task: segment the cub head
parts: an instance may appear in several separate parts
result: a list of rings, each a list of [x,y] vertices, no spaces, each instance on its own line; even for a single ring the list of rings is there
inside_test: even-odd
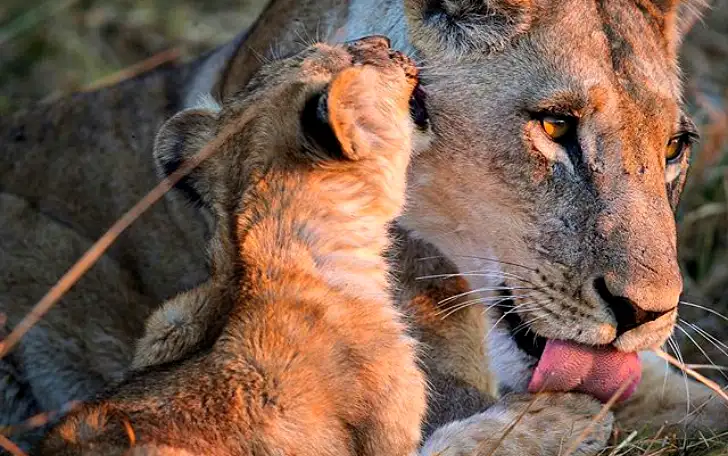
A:
[[[166,122],[157,135],[154,154],[158,170],[162,176],[170,176],[184,163],[196,157],[208,157],[175,186],[187,199],[210,212],[216,225],[229,214],[240,208],[242,191],[271,171],[284,172],[325,162],[328,167],[335,162],[351,164],[369,159],[378,160],[388,152],[397,151],[408,159],[413,146],[426,139],[428,124],[414,63],[401,53],[391,50],[387,37],[374,36],[341,45],[316,44],[290,57],[271,62],[263,66],[244,89],[220,105],[210,101],[206,107],[183,110]]]
[[[409,205],[401,222],[453,260],[476,288],[486,291],[507,288],[503,300],[485,300],[510,327],[510,342],[516,343],[527,365],[533,368],[548,340],[563,340],[590,346],[608,346],[625,353],[662,345],[673,330],[682,283],[677,260],[674,212],[684,183],[695,129],[682,107],[680,77],[676,56],[685,23],[694,19],[696,3],[665,0],[405,0],[410,44],[423,60],[422,79],[427,95],[435,141],[411,166]]]

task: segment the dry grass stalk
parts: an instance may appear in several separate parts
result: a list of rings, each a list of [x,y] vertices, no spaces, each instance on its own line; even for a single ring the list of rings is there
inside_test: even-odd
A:
[[[655,354],[666,361],[692,377],[715,392],[728,403],[728,394],[716,383],[697,372],[667,353],[660,349],[654,349]]]
[[[5,436],[0,434],[0,447],[4,449],[13,456],[28,456],[21,449]]]
[[[505,439],[513,430],[528,412],[535,403],[539,398],[538,394],[533,396],[535,397],[528,403],[524,409],[508,427],[504,431],[495,444],[485,456],[492,456],[502,444]],[[488,440],[484,440],[478,444],[477,449],[479,453],[483,446],[489,442]]]
[[[175,47],[161,52],[154,55],[149,58],[95,81],[85,87],[81,88],[80,92],[88,92],[97,90],[106,87],[115,85],[125,80],[130,79],[164,64],[176,61],[181,57],[181,50]]]
[[[203,161],[212,155],[216,148],[211,143],[195,156],[185,162],[173,173],[164,179],[112,225],[106,233],[98,239],[33,308],[15,327],[11,333],[0,344],[0,359],[8,354],[23,336],[50,310],[53,305],[67,293],[70,289],[101,257],[115,241],[121,233],[125,230],[147,210],[160,199],[177,183],[187,175]]]
[[[9,436],[18,433],[22,433],[45,425],[62,415],[74,410],[79,407],[82,403],[81,401],[71,401],[63,406],[60,410],[50,411],[37,414],[23,422],[12,426],[7,426],[0,428],[0,435]]]

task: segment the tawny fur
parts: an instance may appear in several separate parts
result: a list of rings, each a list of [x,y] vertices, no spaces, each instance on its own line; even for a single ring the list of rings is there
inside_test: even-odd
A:
[[[633,160],[655,160],[666,133],[650,123],[675,110],[679,97],[674,59],[682,27],[695,21],[694,2],[638,2],[650,7],[637,12],[634,2],[514,2],[461,2],[476,7],[473,17],[460,16],[451,29],[440,27],[448,20],[421,22],[424,1],[352,0],[347,2],[275,0],[252,30],[198,60],[177,68],[164,68],[100,92],[78,95],[0,119],[2,213],[23,206],[23,217],[5,217],[1,242],[0,302],[10,330],[92,240],[155,183],[151,154],[153,134],[166,118],[210,92],[223,99],[244,86],[272,46],[282,54],[299,48],[300,36],[342,40],[376,32],[389,34],[397,46],[422,55],[426,79],[432,79],[430,110],[438,141],[413,162],[409,209],[395,249],[401,281],[399,295],[402,307],[412,310],[419,337],[427,341],[425,361],[434,390],[426,432],[449,420],[477,414],[496,400],[496,374],[501,384],[526,382],[525,369],[508,378],[514,360],[478,343],[489,330],[480,309],[464,308],[443,320],[439,300],[483,284],[470,275],[470,285],[454,279],[414,280],[418,276],[457,273],[450,260],[417,258],[449,255],[461,270],[496,269],[494,262],[470,263],[462,253],[530,265],[543,243],[522,233],[544,232],[554,236],[548,242],[572,259],[616,269],[640,264],[615,237],[603,246],[616,263],[600,265],[599,250],[582,249],[586,226],[600,216],[583,196],[558,186],[541,198],[529,198],[532,179],[548,178],[549,164],[544,157],[528,155],[527,135],[517,127],[530,89],[547,88],[564,79],[577,88],[604,78],[614,82],[620,67],[650,72],[666,103],[655,106],[610,89],[603,93],[612,106],[592,134],[604,144],[627,143],[622,151]],[[27,336],[2,369],[11,373],[0,404],[4,423],[18,422],[35,411],[59,409],[67,400],[91,398],[106,383],[122,376],[134,350],[130,341],[142,335],[143,323],[158,302],[205,279],[203,239],[205,211],[194,211],[173,195],[134,225],[105,258],[108,268],[97,267]],[[621,220],[629,206],[620,206],[629,196],[662,191],[654,181],[642,188],[637,174],[612,174],[614,188],[602,187],[605,202],[615,203],[611,220],[646,245],[655,267],[665,268],[675,290],[672,218],[661,202],[656,212],[638,207],[629,209],[642,224]],[[666,395],[662,393],[664,365],[650,362],[637,395],[618,412],[618,423],[631,428],[670,423],[682,426],[687,406],[682,375],[668,370]],[[548,334],[571,328],[588,342],[609,336],[609,324],[595,326],[591,317],[569,318],[570,309],[593,312],[585,301],[553,300],[555,313],[537,328]],[[725,406],[703,387],[690,380],[691,398],[714,398],[693,417],[694,429],[719,431],[725,427]],[[669,329],[669,321],[654,336],[638,330],[622,342],[634,348],[660,340]],[[579,284],[580,276],[564,276],[559,268],[543,267],[548,284]],[[686,39],[690,46],[714,51],[712,34],[702,29]],[[631,281],[645,285],[643,299],[658,294],[645,270]],[[622,37],[633,53],[610,53]],[[457,2],[448,0],[440,12],[463,12]],[[119,283],[124,292],[106,293],[105,283]],[[458,29],[472,31],[465,42],[457,38]],[[707,22],[720,25],[720,14],[710,13]],[[609,320],[609,314],[595,309],[593,317]],[[633,152],[643,148],[653,154],[643,158]],[[674,187],[678,189],[684,178],[684,164]],[[149,302],[124,296],[150,296]],[[45,229],[47,236],[26,236]],[[609,7],[597,15],[596,4]],[[486,4],[495,14],[482,14]],[[679,192],[671,191],[674,204]]]
[[[519,313],[532,331],[545,337],[571,339],[588,344],[611,343],[624,351],[645,350],[664,342],[672,331],[682,283],[677,263],[674,214],[688,168],[687,153],[679,163],[667,166],[664,160],[665,141],[691,123],[683,111],[677,54],[686,28],[697,19],[701,2],[517,1],[354,1],[338,7],[316,2],[280,1],[272,3],[249,34],[247,43],[261,54],[272,40],[283,52],[296,46],[287,34],[324,31],[324,38],[377,32],[390,34],[397,45],[421,57],[435,136],[432,146],[413,160],[409,191],[410,203],[399,222],[413,236],[432,244],[462,271],[472,288],[512,287],[524,306]],[[682,375],[655,363],[646,363],[643,383],[630,401],[618,408],[618,424],[626,428],[673,426],[683,432],[725,429],[726,404],[703,386],[689,380],[690,397],[712,398],[685,422],[687,396]],[[615,294],[627,297],[641,307],[667,313],[657,320],[617,335],[614,315],[590,286],[595,278],[605,276]],[[544,142],[533,112],[564,109],[580,118],[580,150],[566,152]],[[524,390],[534,358],[512,357],[513,347],[490,344],[481,364],[497,375],[501,389]],[[231,60],[217,87],[222,98],[247,80],[255,67],[255,53],[244,50]],[[472,347],[465,357],[462,348],[447,343],[448,359],[474,359],[481,349]],[[478,317],[467,317],[474,338],[483,333],[484,325]],[[332,21],[323,23],[314,12],[318,5],[332,9]],[[455,378],[472,378],[473,369],[460,362]],[[363,16],[363,12],[377,8],[385,13],[385,19]],[[655,396],[665,380],[673,394]],[[336,19],[343,14],[352,18],[342,30]],[[497,306],[489,311],[500,317]]]
[[[389,290],[387,263],[382,255],[389,244],[388,225],[402,211],[413,124],[409,117],[409,100],[416,82],[413,63],[390,51],[386,40],[375,37],[349,47],[318,46],[264,69],[254,89],[227,101],[219,114],[203,110],[185,111],[172,118],[159,134],[156,155],[162,160],[189,158],[203,148],[214,148],[214,155],[193,174],[191,183],[214,214],[215,228],[210,250],[212,275],[205,286],[174,299],[181,313],[195,307],[225,313],[225,322],[209,349],[181,362],[138,373],[103,399],[67,416],[41,445],[38,454],[123,454],[131,445],[165,446],[197,454],[222,455],[412,455],[418,447],[425,408],[424,378],[416,364],[414,339],[409,336]],[[342,150],[310,140],[305,118],[318,113],[304,109],[325,90],[320,102]],[[134,444],[127,442],[133,432]]]

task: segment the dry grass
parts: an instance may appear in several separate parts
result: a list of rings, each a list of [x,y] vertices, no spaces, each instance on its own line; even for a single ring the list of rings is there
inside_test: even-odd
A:
[[[116,81],[129,73],[159,60],[191,57],[229,39],[252,22],[265,0],[210,0],[205,2],[165,0],[5,0],[0,3],[0,116],[31,102]],[[728,114],[725,107],[728,100],[728,0],[713,0],[714,9],[706,15],[705,22],[696,24],[685,45],[682,60],[686,73],[686,100],[702,134],[702,142],[695,152],[691,174],[679,213],[680,256],[686,283],[685,303],[681,311],[681,329],[676,335],[687,362],[700,365],[728,365],[728,320],[719,315],[728,315],[728,154]],[[615,445],[604,452],[604,456],[641,455],[686,455],[707,456],[728,455],[728,434],[684,440],[672,435],[634,433],[627,435],[615,435]],[[728,383],[727,373],[720,370],[700,371],[723,385]]]
[[[665,435],[661,433],[649,434],[636,432],[617,440],[617,443],[603,451],[599,456],[728,456],[728,433],[711,436],[703,436],[688,440],[672,435]]]

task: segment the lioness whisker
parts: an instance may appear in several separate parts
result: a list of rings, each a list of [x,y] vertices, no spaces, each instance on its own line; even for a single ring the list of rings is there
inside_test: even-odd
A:
[[[438,302],[438,306],[470,294],[485,292],[506,291],[508,292],[516,290],[537,290],[544,287],[485,287],[471,290],[454,295],[444,299]]]
[[[728,344],[725,343],[718,339],[710,333],[697,325],[680,318],[679,321],[687,325],[692,329],[699,333],[703,337],[709,341],[724,355],[728,358]]]
[[[518,310],[517,306],[506,312],[499,318],[496,321],[491,327],[487,333],[486,332],[485,339],[487,340],[493,330],[499,325],[502,320],[506,318],[506,316]],[[540,305],[542,305],[549,302],[549,300],[545,300],[543,301],[539,301],[533,302],[531,303],[536,303]]]
[[[714,315],[728,322],[728,317],[727,317],[719,312],[704,306],[689,302],[680,300],[679,304],[701,309]]]
[[[488,257],[483,257],[471,255],[461,255],[453,254],[454,257],[474,259],[509,265],[522,268],[533,272],[537,272],[537,269],[516,263],[510,262]],[[417,259],[418,261],[432,259],[448,259],[448,257],[441,255],[437,255],[435,256],[421,257]]]
[[[728,395],[725,390],[716,383],[690,368],[684,363],[673,357],[661,349],[656,349],[652,351],[659,357],[680,370],[687,375],[688,374],[707,387],[716,393],[724,400],[728,403]]]
[[[293,41],[297,41],[305,47],[309,47],[316,44],[316,40],[312,40],[312,39],[308,34],[307,30],[304,28],[298,28],[293,29],[298,39]],[[302,36],[301,31],[304,31]]]
[[[272,59],[269,58],[262,54],[256,50],[251,46],[247,46],[246,48],[247,48],[261,65],[265,65],[272,62]]]
[[[668,375],[670,372],[670,366],[669,362],[665,361],[665,365],[664,370],[663,379],[660,397],[661,399],[664,398],[666,386],[667,385]],[[668,343],[664,343],[662,347],[660,348],[664,349]]]
[[[548,314],[544,314],[537,316],[534,317],[528,320],[523,322],[514,328],[512,329],[512,333],[517,333],[523,329],[531,330],[531,328],[530,328],[533,323],[537,321],[548,317]]]
[[[710,356],[705,351],[689,333],[687,330],[685,330],[679,323],[674,326],[683,333],[698,349],[708,361],[712,366],[717,366]],[[727,376],[721,371],[721,375],[728,381],[728,376]]]
[[[672,334],[667,340],[668,345],[675,355],[675,356],[680,363],[684,365],[682,354],[679,347]],[[683,376],[686,395],[686,413],[690,414],[691,402],[689,387],[689,382],[687,377],[687,373],[683,370],[682,372]]]
[[[477,298],[466,300],[468,301],[459,302],[451,306],[442,308],[441,310],[436,313],[436,315],[443,313],[448,312],[454,309],[459,309],[474,304],[483,303],[487,303],[492,300],[494,304],[496,304],[513,299],[516,299],[529,297],[529,295],[519,295],[515,296],[485,296]]]
[[[713,396],[704,401],[700,404],[694,407],[692,411],[684,416],[683,418],[679,420],[676,424],[680,424],[685,422],[695,415],[699,414],[701,410],[707,406],[710,402],[716,398]],[[689,365],[685,365],[686,368],[695,371]],[[705,437],[701,435],[704,439]]]
[[[709,333],[698,326],[684,320],[680,318],[680,322],[686,324],[689,328],[694,330],[710,343],[724,356],[728,357],[728,352],[721,346],[722,344],[725,348],[725,344],[720,341]],[[714,362],[708,356],[701,347],[698,346],[699,350],[700,350],[709,362],[716,366]],[[728,381],[728,376],[721,371],[721,375]],[[697,343],[693,339],[693,338],[686,334],[693,342],[697,347]],[[680,328],[684,333],[686,333],[684,329]]]
[[[442,278],[466,277],[470,276],[481,277],[488,277],[509,278],[521,281],[529,284],[533,284],[532,282],[518,275],[506,272],[490,270],[476,270],[474,271],[469,271],[456,273],[438,274],[419,276],[414,279],[417,280],[422,280]]]
[[[269,44],[268,51],[268,55],[270,55],[273,60],[277,60],[281,59],[282,55],[281,57],[280,47],[277,42],[272,42]]]
[[[487,302],[487,299],[480,298],[466,301],[458,304],[452,307],[447,308],[445,314],[442,318],[443,320],[455,313],[466,308],[483,302]],[[491,303],[484,308],[484,311],[488,311],[494,307],[501,306],[511,308],[513,307],[510,305],[506,305],[502,304],[503,302],[519,298],[525,298],[530,296],[525,295],[524,296],[492,297],[497,299],[495,302]],[[524,304],[521,304],[517,307],[520,307]]]

